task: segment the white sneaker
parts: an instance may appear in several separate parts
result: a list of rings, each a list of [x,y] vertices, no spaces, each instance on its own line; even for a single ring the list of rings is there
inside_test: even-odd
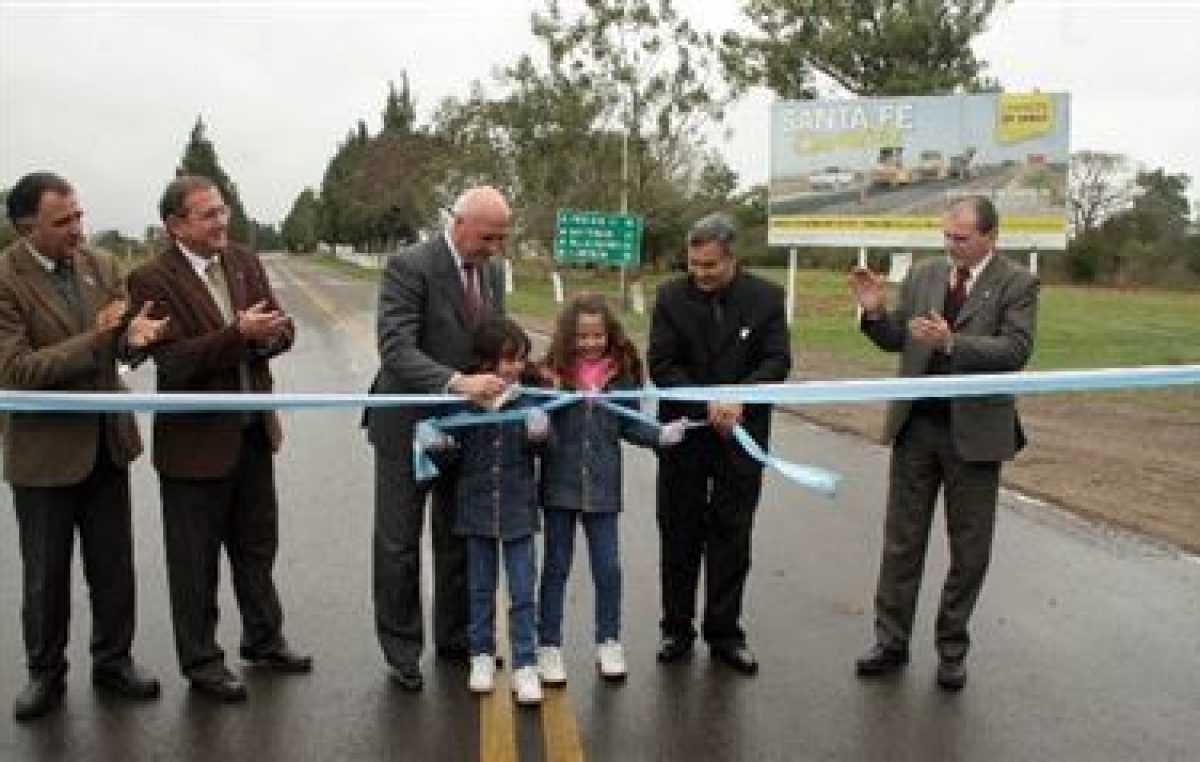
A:
[[[546,684],[553,685],[561,685],[567,682],[561,647],[555,646],[538,647],[537,654],[537,666],[541,681]]]
[[[528,666],[515,669],[512,679],[513,688],[516,698],[516,702],[520,705],[536,705],[541,703],[543,697],[541,685],[536,666]]]
[[[617,680],[625,678],[627,673],[626,661],[621,643],[614,639],[609,639],[599,645],[597,649],[597,658],[598,666],[601,676],[606,679]]]
[[[489,693],[493,690],[495,673],[495,660],[492,654],[480,654],[471,657],[471,665],[469,679],[469,688],[472,692],[481,693]]]

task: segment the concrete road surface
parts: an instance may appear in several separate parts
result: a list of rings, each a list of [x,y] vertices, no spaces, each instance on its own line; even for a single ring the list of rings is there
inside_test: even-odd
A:
[[[1192,760],[1200,749],[1200,570],[1197,559],[1071,519],[1056,511],[1007,495],[1000,517],[992,570],[974,621],[969,684],[960,695],[946,695],[933,684],[932,611],[945,566],[942,526],[936,525],[909,667],[893,679],[863,683],[853,675],[853,660],[871,639],[870,606],[881,534],[886,449],[820,429],[778,412],[774,453],[839,469],[847,479],[835,501],[813,497],[777,477],[768,477],[758,519],[754,565],[747,595],[745,624],[763,669],[755,679],[735,675],[698,649],[691,661],[667,667],[656,665],[658,549],[653,516],[654,458],[630,448],[622,536],[625,576],[624,635],[631,671],[624,684],[606,684],[596,676],[591,638],[592,595],[582,542],[569,593],[567,634],[568,686],[549,692],[542,709],[517,709],[504,689],[484,701],[467,692],[465,669],[427,659],[425,692],[409,696],[390,683],[374,638],[370,589],[372,458],[353,410],[287,413],[287,442],[276,464],[282,510],[278,576],[291,642],[316,656],[310,676],[279,677],[245,668],[237,661],[238,615],[225,575],[219,636],[232,664],[247,677],[251,699],[242,706],[217,706],[191,694],[175,666],[163,561],[157,484],[146,456],[134,468],[136,555],[139,582],[137,658],[164,680],[160,701],[131,706],[95,693],[89,682],[89,611],[82,579],[76,583],[67,698],[60,711],[35,723],[17,724],[10,708],[25,679],[20,630],[20,566],[10,492],[0,496],[0,760],[468,760],[473,759],[722,760]],[[269,264],[280,296],[299,324],[296,350],[275,365],[282,391],[362,391],[374,370],[373,327],[374,286],[297,260]],[[150,374],[139,370],[130,380],[149,389]]]

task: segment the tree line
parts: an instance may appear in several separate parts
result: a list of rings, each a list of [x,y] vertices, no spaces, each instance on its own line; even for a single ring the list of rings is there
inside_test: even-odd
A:
[[[717,35],[699,29],[667,0],[586,0],[572,4],[549,0],[530,17],[536,48],[499,68],[488,83],[473,81],[467,97],[442,99],[427,120],[420,120],[407,75],[387,85],[376,132],[360,117],[333,151],[318,186],[300,190],[279,229],[249,218],[198,117],[176,170],[212,177],[231,207],[231,236],[256,248],[312,252],[323,242],[379,252],[393,251],[436,225],[460,189],[480,181],[499,186],[517,210],[516,236],[521,252],[549,254],[558,208],[626,210],[644,217],[644,263],[668,264],[678,253],[688,222],[716,208],[732,212],[743,232],[742,254],[766,262],[767,191],[762,184],[740,192],[737,174],[709,143],[709,131],[734,100],[753,87],[766,87],[783,99],[816,98],[818,82],[833,82],[851,94],[866,96],[996,91],[1002,89],[970,47],[1002,0],[744,0],[742,10],[752,31]],[[1069,280],[1106,283],[1200,283],[1200,243],[1187,201],[1188,175],[1136,168],[1128,157],[1084,150],[1070,157],[1070,241],[1066,257],[1042,260]],[[128,243],[113,231],[106,231],[108,245]],[[0,226],[0,243],[13,232]]]
[[[467,97],[442,99],[427,123],[418,123],[408,79],[388,86],[380,130],[373,135],[361,119],[336,149],[319,186],[301,191],[280,230],[287,248],[311,252],[320,241],[346,243],[376,251],[389,251],[434,224],[461,187],[482,180],[502,187],[518,209],[517,237],[527,251],[546,253],[553,239],[556,212],[559,208],[628,210],[644,218],[644,262],[659,263],[677,254],[688,222],[709,211],[726,208],[736,215],[754,256],[765,256],[766,200],[764,186],[738,193],[738,175],[708,143],[709,126],[720,123],[731,102],[753,86],[766,86],[784,98],[814,98],[818,79],[830,78],[859,95],[995,90],[969,45],[996,6],[996,0],[857,2],[802,0],[753,0],[742,7],[755,33],[715,35],[701,30],[668,0],[587,0],[568,11],[560,0],[549,0],[530,18],[537,49],[500,68],[489,85],[475,81]]]

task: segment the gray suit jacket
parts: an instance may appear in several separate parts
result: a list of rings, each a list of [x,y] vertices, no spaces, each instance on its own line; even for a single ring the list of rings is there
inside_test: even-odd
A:
[[[415,245],[390,258],[380,285],[377,316],[377,339],[381,365],[371,387],[371,394],[434,394],[444,392],[454,372],[466,369],[472,363],[471,334],[461,279],[445,236],[441,233]],[[364,417],[370,443],[397,455],[405,455],[411,451],[411,438],[416,421],[438,412],[427,408],[406,406],[369,409]],[[504,310],[502,276],[499,264],[490,261],[479,273],[481,296],[488,314],[500,314]]]
[[[1032,354],[1036,329],[1039,283],[1035,276],[997,254],[977,277],[954,325],[955,336],[949,366],[953,374],[990,373],[1022,370]],[[925,376],[935,349],[908,340],[907,323],[913,317],[943,310],[951,269],[948,259],[938,256],[918,263],[901,286],[898,306],[881,319],[863,318],[860,329],[883,350],[901,352],[900,376]],[[969,462],[1010,460],[1025,443],[1012,395],[954,398],[950,402],[953,443],[959,456]],[[885,433],[888,441],[894,440],[906,422],[913,403],[901,400],[890,403]]]
[[[97,313],[112,300],[125,300],[125,289],[114,260],[106,254],[86,248],[76,256],[75,275],[82,311],[74,311],[55,287],[52,277],[33,255],[24,241],[18,241],[0,256],[0,389],[75,392],[107,392],[127,390],[117,372],[117,333],[96,337],[92,331]],[[13,413],[0,414],[6,479],[13,484],[31,487],[74,485],[86,478],[94,467],[102,431],[112,460],[123,468],[140,454],[142,446],[133,413],[82,414],[78,413]]]

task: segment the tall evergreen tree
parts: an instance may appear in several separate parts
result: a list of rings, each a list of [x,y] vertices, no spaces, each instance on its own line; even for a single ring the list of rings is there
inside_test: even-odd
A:
[[[282,242],[289,251],[298,252],[314,252],[319,241],[320,203],[312,188],[305,188],[295,200],[282,225]]]
[[[220,166],[215,147],[206,134],[206,126],[199,115],[185,147],[181,161],[175,172],[175,176],[188,175],[197,175],[205,177],[213,181],[219,189],[226,204],[230,207],[231,213],[229,227],[230,236],[236,241],[253,243],[250,224],[246,215],[235,184]]]
[[[397,90],[394,82],[388,81],[389,90],[382,117],[383,127],[383,132],[390,132],[409,133],[413,132],[416,116],[415,107],[410,88],[408,76],[406,72],[402,75],[402,86],[400,91]]]

